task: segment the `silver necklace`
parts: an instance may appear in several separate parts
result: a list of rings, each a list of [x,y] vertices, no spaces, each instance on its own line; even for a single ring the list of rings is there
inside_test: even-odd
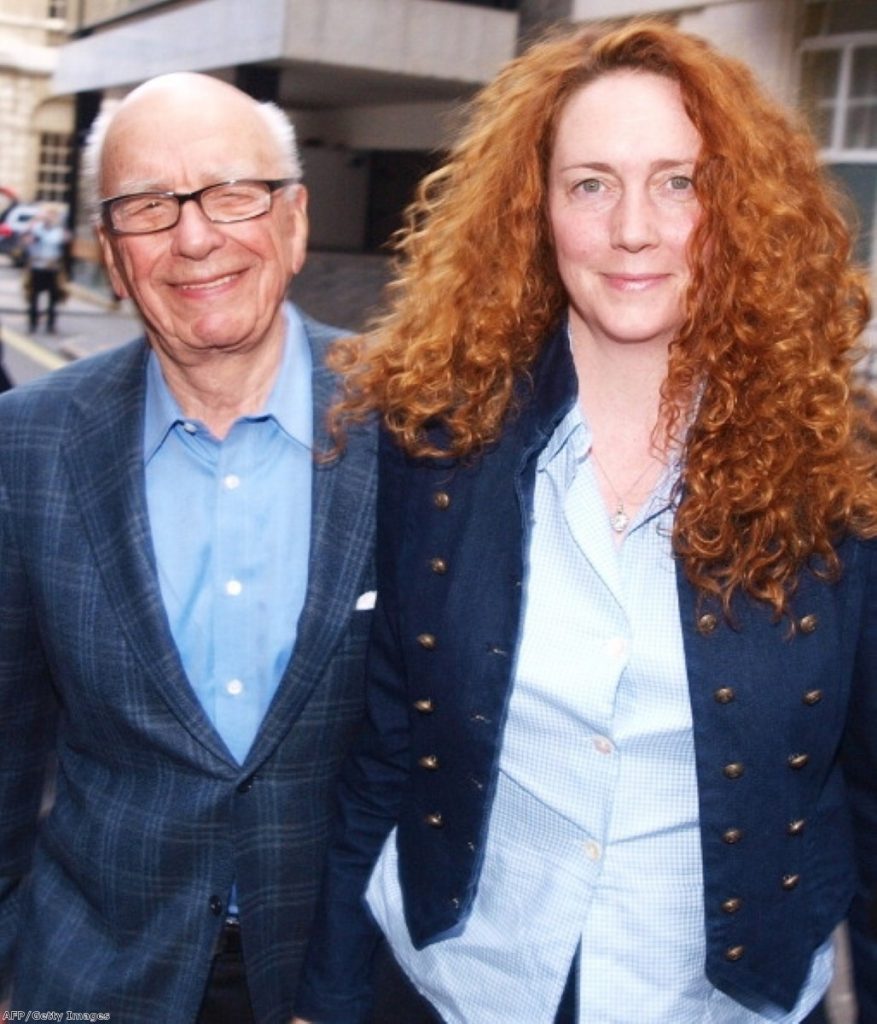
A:
[[[625,509],[625,501],[643,479],[648,471],[653,467],[653,462],[649,461],[645,467],[623,494],[619,493],[597,454],[595,449],[592,445],[591,453],[598,467],[613,493],[617,504],[615,511],[609,518],[610,525],[614,532],[620,534],[624,533],[630,522],[630,518]]]

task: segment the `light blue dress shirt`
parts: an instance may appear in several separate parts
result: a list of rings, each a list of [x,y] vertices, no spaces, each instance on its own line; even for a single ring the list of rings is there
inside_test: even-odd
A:
[[[307,584],[311,513],[312,431],[311,355],[303,325],[293,306],[285,304],[286,339],[280,370],[263,412],[238,419],[221,442],[202,423],[186,419],[164,381],[157,358],[151,353],[148,360],[144,436],[146,495],[161,592],[173,636],[189,681],[207,715],[237,762],[243,763],[290,659]]]
[[[797,1007],[791,1014],[771,1005],[748,1010],[711,985],[704,973],[705,951],[702,861],[692,723],[671,540],[673,510],[668,497],[679,466],[669,469],[617,548],[594,471],[589,428],[575,406],[558,426],[538,462],[524,616],[481,877],[471,914],[452,934],[418,952],[411,944],[403,917],[393,832],[385,845],[369,884],[367,899],[404,969],[450,1024],[551,1024],[578,949],[578,1024],[748,1024],[799,1021],[818,1000],[829,981],[832,962],[830,944],[819,950]]]

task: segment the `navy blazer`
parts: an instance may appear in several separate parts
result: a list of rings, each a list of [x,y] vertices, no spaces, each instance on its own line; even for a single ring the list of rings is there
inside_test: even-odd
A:
[[[519,636],[536,460],[575,397],[575,375],[564,330],[548,342],[529,384],[522,384],[517,409],[498,443],[476,460],[414,460],[382,438],[378,508],[378,601],[370,656],[369,727],[343,778],[340,828],[331,852],[326,888],[298,1006],[301,1014],[323,1022],[357,1021],[368,1001],[366,961],[374,927],[362,909],[361,893],[380,846],[395,823],[406,921],[415,947],[425,946],[460,921],[471,907],[478,882]],[[706,974],[713,984],[740,1000],[767,999],[785,1008],[794,1005],[814,952],[856,900],[857,952],[872,1008],[875,988],[875,935],[865,926],[877,874],[877,546],[849,539],[840,544],[843,578],[832,586],[805,571],[794,599],[794,620],[775,621],[767,607],[744,599],[735,601],[733,625],[708,603],[700,605],[680,566],[677,578],[695,742],[705,887]]]
[[[237,881],[245,958],[252,1000],[259,1024],[288,1022],[328,842],[335,777],[362,715],[369,610],[355,610],[358,596],[372,589],[376,438],[371,428],[355,432],[341,461],[314,467],[309,582],[291,660],[244,764],[237,765],[208,719],[185,675],[162,604],[147,516],[142,445],[146,346],[139,342],[64,368],[0,399],[0,966],[12,986],[13,1007],[109,1012],[119,1024],[192,1023],[201,1002],[232,879]],[[323,357],[336,332],[304,318],[312,350],[315,448],[326,447],[325,412],[336,386]],[[50,815],[36,825],[47,755],[56,750],[56,796]]]

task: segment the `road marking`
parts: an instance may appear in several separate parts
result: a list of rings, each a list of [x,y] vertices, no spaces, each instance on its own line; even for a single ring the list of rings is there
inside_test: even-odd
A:
[[[16,350],[21,354],[49,370],[57,369],[68,364],[70,360],[37,344],[21,334],[11,329],[7,326],[2,327],[2,339],[3,343]]]

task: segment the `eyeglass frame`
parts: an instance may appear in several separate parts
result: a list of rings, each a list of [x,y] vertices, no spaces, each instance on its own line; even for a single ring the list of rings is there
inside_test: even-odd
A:
[[[171,229],[179,223],[184,203],[193,200],[201,212],[210,223],[221,224],[242,223],[264,215],[272,210],[274,193],[281,188],[300,184],[300,178],[293,176],[276,179],[234,179],[213,183],[188,193],[154,190],[116,195],[99,201],[101,212],[101,222],[108,233],[117,236],[140,236],[158,233]],[[266,210],[233,220],[213,220],[203,208],[201,198],[204,193],[214,189],[237,184],[260,184],[268,187],[269,204]],[[177,204],[175,220],[164,227],[142,231],[132,231],[116,228],[111,219],[111,205],[119,200],[139,198],[153,196],[169,199],[174,198]]]

